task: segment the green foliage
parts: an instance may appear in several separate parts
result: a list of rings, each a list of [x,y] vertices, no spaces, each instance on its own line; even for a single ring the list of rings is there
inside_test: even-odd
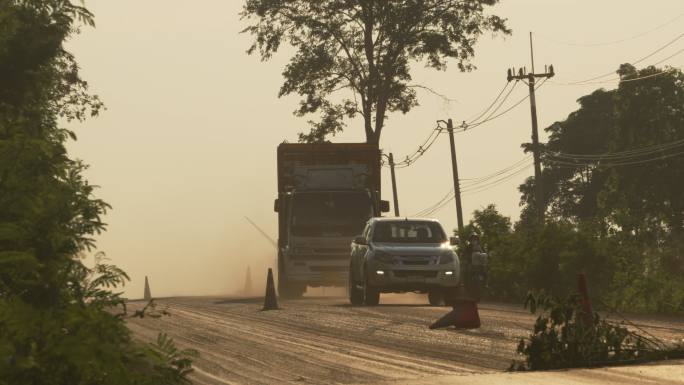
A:
[[[581,301],[578,295],[571,295],[563,299],[540,292],[529,294],[525,303],[534,315],[538,309],[543,312],[537,318],[532,335],[527,339],[521,339],[516,352],[525,357],[525,362],[512,362],[511,370],[542,370],[629,363],[647,360],[684,357],[684,350],[681,346],[667,347],[656,339],[631,331],[623,324],[615,324],[600,318],[597,313],[586,314],[581,305]]]
[[[135,342],[125,324],[128,315],[121,294],[113,291],[129,278],[117,267],[100,262],[90,269],[82,262],[81,255],[95,248],[94,236],[106,228],[102,218],[110,206],[93,196],[95,188],[83,177],[84,163],[68,158],[64,143],[76,135],[58,126],[60,119],[81,120],[98,114],[103,105],[98,98],[87,93],[87,83],[80,78],[74,58],[63,49],[63,42],[76,31],[78,22],[92,25],[92,15],[84,8],[63,0],[13,0],[0,3],[0,102],[0,384],[186,384],[192,352],[178,351],[165,336],[154,345],[145,345]],[[138,312],[132,316],[144,316],[146,312]]]
[[[684,230],[684,183],[684,158],[675,156],[652,162],[643,162],[642,157],[631,158],[629,163],[618,167],[604,167],[603,163],[611,163],[611,159],[593,163],[565,161],[561,163],[552,157],[544,157],[544,170],[541,183],[546,192],[545,202],[550,216],[576,221],[595,220],[607,228],[616,227],[621,231],[631,232],[647,241],[674,235],[680,238]],[[599,90],[579,99],[580,109],[570,114],[566,120],[555,123],[546,129],[550,137],[546,151],[580,155],[627,151],[648,146],[660,145],[684,139],[684,74],[678,69],[648,67],[638,71],[630,65],[624,64],[617,70],[623,80],[617,89],[609,91]],[[531,183],[524,188],[523,202],[531,202]],[[653,152],[650,156],[666,155],[673,151],[662,150]],[[634,77],[650,77],[639,81],[628,81]]]
[[[630,311],[684,312],[684,210],[684,156],[658,157],[675,154],[681,149],[658,146],[684,140],[684,74],[678,69],[648,67],[638,71],[630,65],[622,65],[618,71],[622,81],[616,90],[598,90],[579,99],[580,108],[547,128],[550,140],[544,146],[542,182],[545,195],[542,201],[546,208],[546,224],[536,223],[535,178],[530,178],[520,187],[522,211],[520,221],[515,224],[512,231],[502,224],[494,230],[485,230],[494,223],[506,223],[506,218],[495,218],[500,214],[488,209],[475,213],[474,228],[503,235],[486,242],[490,250],[490,294],[497,299],[514,300],[522,298],[528,288],[543,289],[555,295],[566,296],[574,288],[573,277],[582,270],[588,275],[593,297],[608,306]],[[655,150],[629,158],[629,162],[621,162],[609,157],[593,162],[582,161],[582,156],[624,152],[649,146]],[[574,157],[559,158],[553,154],[573,154]]]
[[[362,115],[367,143],[378,143],[388,112],[407,112],[418,104],[415,88],[411,83],[410,62],[424,62],[426,66],[439,70],[446,69],[448,59],[454,59],[461,71],[468,71],[474,68],[470,62],[477,39],[487,31],[509,33],[504,20],[496,16],[485,14],[484,7],[496,4],[499,0],[442,1],[436,0],[384,1],[352,0],[314,1],[246,0],[242,14],[243,18],[257,20],[243,31],[251,34],[256,38],[247,53],[258,52],[263,60],[269,60],[284,42],[295,48],[296,52],[283,72],[285,81],[280,90],[279,96],[295,93],[304,97],[295,113],[298,117],[320,112],[321,122],[310,121],[311,131],[307,134],[300,134],[300,142],[320,142],[344,129],[343,119]],[[337,95],[340,90],[352,91],[345,96]]]
[[[117,287],[128,278],[115,266],[99,263],[91,270],[75,260],[69,267],[69,275],[73,275],[72,286],[65,290],[63,301],[53,306],[37,306],[12,295],[0,302],[0,354],[4,358],[0,362],[1,384],[189,384],[187,376],[191,370],[191,358],[195,356],[194,351],[187,350],[179,351],[168,337],[162,334],[155,344],[143,345],[133,341],[124,321],[131,317],[158,316],[157,312],[141,311],[129,316],[120,294],[104,289]]]

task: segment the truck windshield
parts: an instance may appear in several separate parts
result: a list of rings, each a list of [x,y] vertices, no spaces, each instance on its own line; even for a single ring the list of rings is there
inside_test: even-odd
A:
[[[294,194],[291,215],[292,234],[302,236],[352,236],[361,232],[366,222],[372,215],[372,203],[369,196],[365,193],[355,192],[316,192]]]
[[[373,232],[373,241],[383,243],[441,243],[446,241],[446,236],[440,224],[436,222],[422,221],[382,221],[376,223]]]

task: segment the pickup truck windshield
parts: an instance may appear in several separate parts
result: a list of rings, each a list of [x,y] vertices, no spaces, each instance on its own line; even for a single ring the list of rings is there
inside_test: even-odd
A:
[[[385,221],[376,223],[373,232],[373,241],[383,243],[442,243],[446,241],[446,236],[440,224],[435,222],[421,221]]]
[[[368,194],[360,192],[309,192],[305,193],[296,193],[293,199],[293,204],[291,214],[292,235],[307,236],[352,236],[361,232],[366,222],[372,215],[372,203]]]

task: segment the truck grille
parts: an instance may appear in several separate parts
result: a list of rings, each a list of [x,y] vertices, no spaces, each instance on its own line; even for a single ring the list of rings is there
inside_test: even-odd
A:
[[[436,277],[438,272],[436,271],[423,271],[403,270],[394,270],[393,272],[395,277],[401,278],[412,277],[434,278]]]
[[[346,266],[311,266],[309,267],[311,271],[323,272],[338,271],[347,271],[350,269]]]
[[[347,248],[314,248],[312,253],[318,254],[316,253],[329,254],[342,254],[349,253],[351,249]]]
[[[290,259],[295,260],[317,261],[326,260],[350,260],[350,254],[313,254],[311,255],[293,255],[289,256]]]

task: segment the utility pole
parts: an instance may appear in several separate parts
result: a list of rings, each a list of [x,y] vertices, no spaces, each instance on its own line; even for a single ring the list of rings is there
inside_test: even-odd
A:
[[[393,155],[392,153],[389,153],[388,158],[391,171],[391,178],[393,194],[394,209],[395,217],[399,217],[399,206],[398,202],[397,189],[395,173],[395,165]]]
[[[448,118],[447,122],[447,128],[449,135],[450,141],[451,155],[454,189],[456,206],[457,220],[459,233],[464,229],[463,220],[461,198],[460,187],[457,164],[455,148],[455,143],[454,139],[453,130],[454,129],[452,120]]]
[[[532,39],[532,32],[530,32],[530,47],[532,70],[531,74],[527,72],[525,67],[519,69],[516,76],[514,68],[507,70],[507,79],[509,82],[513,80],[527,80],[530,96],[529,95],[531,111],[533,153],[535,177],[535,201],[539,223],[544,223],[544,205],[542,204],[543,196],[543,192],[541,180],[541,167],[537,117],[535,91],[535,84],[536,78],[550,78],[555,75],[553,65],[545,66],[545,73],[535,73],[534,66],[534,61]]]

